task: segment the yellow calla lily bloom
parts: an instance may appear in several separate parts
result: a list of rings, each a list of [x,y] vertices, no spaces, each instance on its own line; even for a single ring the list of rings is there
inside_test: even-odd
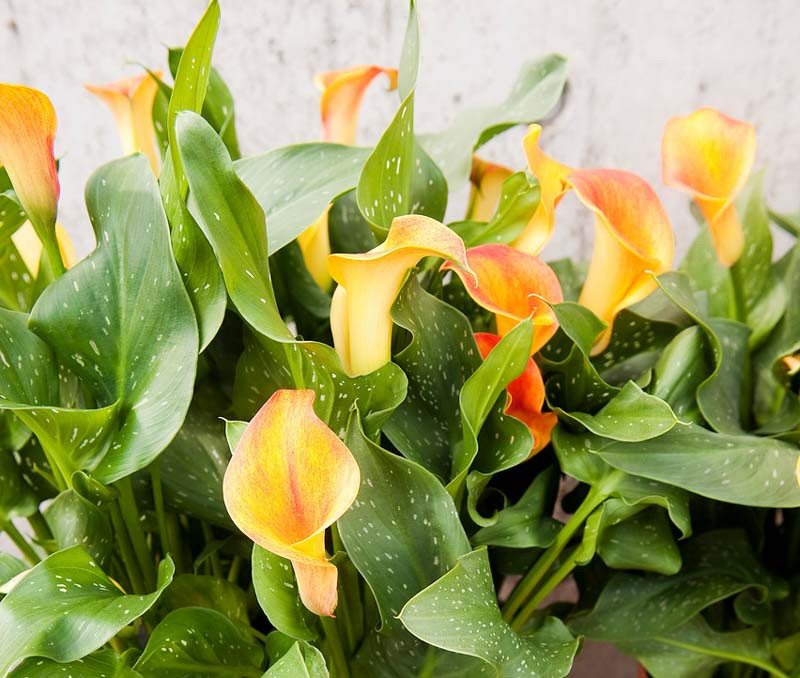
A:
[[[655,289],[657,284],[652,275],[668,271],[674,255],[674,237],[668,218],[658,197],[650,186],[637,175],[622,170],[597,169],[574,171],[568,177],[580,200],[596,214],[595,240],[593,253],[588,273],[578,301],[609,325],[593,347],[593,354],[599,353],[608,345],[615,317],[623,309],[643,299]]]
[[[337,567],[328,561],[325,551],[325,532],[353,503],[360,488],[360,472],[357,462],[343,442],[316,415],[313,410],[314,390],[277,390],[247,425],[226,470],[223,482],[224,502],[233,522],[258,545],[292,562],[302,603],[312,612],[321,616],[332,616],[337,604]]]
[[[323,129],[323,141],[352,145],[356,143],[356,130],[361,101],[366,90],[372,81],[380,74],[385,74],[389,80],[389,90],[397,88],[398,69],[380,67],[373,65],[360,65],[350,68],[319,73],[315,78],[315,83],[322,93],[320,107]]]
[[[371,65],[362,65],[346,69],[324,72],[315,76],[314,82],[321,92],[320,109],[323,130],[322,137],[324,141],[350,145],[355,144],[358,117],[362,98],[366,90],[373,80],[381,74],[386,74],[389,79],[389,89],[394,90],[397,85],[397,70]],[[330,244],[328,224],[329,205],[324,212],[298,236],[298,241],[307,269],[319,287],[328,291],[332,282],[327,265],[327,257],[330,253]]]
[[[158,91],[158,83],[148,72],[103,85],[86,84],[85,88],[102,100],[109,106],[115,119],[125,155],[141,152],[149,158],[152,170],[157,176],[160,170],[161,159],[156,146],[156,140],[152,117],[153,102]],[[158,78],[162,77],[162,71],[154,71]]]
[[[495,314],[498,336],[504,336],[525,318],[531,317],[534,327],[531,354],[540,350],[555,333],[558,327],[555,315],[548,303],[561,303],[563,296],[559,281],[553,270],[538,258],[503,244],[488,244],[471,248],[466,252],[470,273],[458,265],[446,262],[441,269],[455,271],[461,279],[467,292],[477,304]]]
[[[744,237],[734,203],[735,199],[747,180],[754,162],[756,146],[756,134],[753,125],[729,117],[713,109],[702,108],[685,117],[675,117],[668,121],[662,143],[663,181],[692,195],[709,226],[719,261],[726,267],[732,266],[741,255],[744,245]]]
[[[468,270],[465,248],[460,237],[438,221],[422,215],[409,215],[394,218],[385,241],[368,252],[359,254],[333,254],[328,257],[328,265],[331,276],[339,285],[334,292],[330,314],[334,345],[346,371],[353,376],[372,372],[390,361],[392,324],[390,309],[401,288],[407,272],[424,257],[431,256],[452,260]]]
[[[538,142],[542,127],[533,123],[523,141],[529,170],[538,180],[540,185],[540,201],[534,214],[525,228],[512,244],[513,247],[528,254],[535,255],[539,253],[551,238],[555,221],[555,208],[570,187],[566,179],[572,169],[552,159],[539,148]]]
[[[48,97],[38,90],[18,85],[0,84],[0,164],[5,168],[21,206],[39,236],[51,232],[55,225],[60,188],[53,148],[56,125],[55,111]]]
[[[469,220],[487,222],[491,220],[499,204],[502,193],[502,186],[504,181],[514,173],[511,169],[500,165],[485,161],[473,154],[470,178],[471,186],[469,202],[467,213],[465,218]]]

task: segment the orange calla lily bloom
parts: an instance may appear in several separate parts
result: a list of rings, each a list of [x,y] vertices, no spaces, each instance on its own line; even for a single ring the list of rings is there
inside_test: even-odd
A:
[[[391,341],[392,323],[390,309],[401,288],[407,272],[424,257],[431,256],[452,260],[466,269],[466,276],[469,269],[463,242],[459,236],[438,221],[422,215],[409,215],[394,218],[385,241],[368,252],[360,254],[333,254],[328,257],[328,265],[331,276],[339,284],[333,295],[330,318],[335,348],[346,371],[352,375],[366,374],[381,367],[391,359]]]
[[[545,388],[541,373],[533,359],[529,358],[523,373],[507,386],[509,400],[504,412],[516,418],[527,425],[533,436],[533,446],[530,453],[529,458],[533,456],[544,448],[550,442],[552,430],[558,421],[557,414],[550,412],[541,412],[545,401]],[[486,333],[475,333],[475,341],[484,360],[501,339],[498,335]]]
[[[158,91],[158,82],[147,73],[141,74],[103,85],[84,85],[87,90],[101,99],[109,106],[114,116],[125,155],[141,152],[148,157],[154,173],[159,175],[161,159],[156,147],[156,140],[152,117],[153,102]],[[155,71],[157,77],[162,78],[162,71]]]
[[[0,164],[5,168],[20,203],[41,241],[55,245],[55,240],[47,238],[47,234],[52,234],[55,225],[60,188],[53,150],[56,122],[55,111],[48,97],[38,90],[18,85],[0,84]],[[52,259],[57,258],[54,251]]]
[[[530,172],[538,179],[540,186],[540,202],[530,221],[522,232],[512,244],[514,248],[532,255],[538,254],[551,238],[555,221],[554,213],[557,205],[570,187],[566,179],[572,169],[552,159],[539,148],[538,142],[542,127],[534,123],[529,128],[523,142]]]
[[[355,144],[357,123],[361,100],[366,90],[375,77],[383,73],[389,78],[389,90],[397,88],[398,69],[380,67],[373,65],[361,65],[345,69],[330,71],[318,74],[315,78],[315,83],[322,93],[320,107],[323,129],[323,140],[338,143],[351,145]]]
[[[674,117],[667,122],[662,144],[663,180],[665,184],[676,187],[691,194],[708,223],[719,261],[728,268],[737,261],[744,247],[744,236],[733,202],[747,180],[754,162],[756,146],[756,134],[753,125],[729,117],[713,109],[704,108],[684,117]]]
[[[593,355],[600,352],[608,345],[614,319],[621,310],[643,299],[655,289],[657,284],[653,276],[669,270],[674,254],[674,236],[667,216],[659,199],[651,187],[637,175],[622,170],[597,169],[574,171],[569,176],[569,180],[581,201],[595,213],[596,221],[594,249],[588,273],[579,299],[580,303],[591,310],[609,325],[593,347]]]
[[[322,93],[320,105],[324,141],[343,144],[355,144],[358,117],[362,98],[370,83],[379,75],[383,73],[389,78],[390,90],[395,89],[397,85],[398,70],[369,65],[363,65],[346,69],[324,72],[315,76],[314,82]],[[329,205],[324,212],[297,238],[306,266],[315,282],[324,290],[329,290],[332,281],[327,266],[327,257],[330,253],[330,245],[328,225]]]
[[[314,390],[277,390],[247,425],[228,466],[223,479],[224,502],[234,523],[258,545],[292,562],[302,603],[319,616],[332,616],[337,603],[337,568],[327,560],[324,540],[326,528],[333,524],[355,500],[360,486],[360,472],[357,462],[343,442],[315,415],[313,408]]]
[[[491,220],[499,204],[502,193],[502,186],[504,181],[513,174],[512,170],[506,167],[485,161],[473,154],[470,178],[471,186],[468,210],[465,219],[486,222]]]
[[[467,261],[474,277],[470,276],[462,267],[447,262],[443,265],[442,270],[451,269],[458,274],[471,298],[482,307],[495,313],[498,335],[503,336],[509,332],[522,320],[531,316],[534,327],[531,355],[540,350],[555,333],[558,327],[555,315],[548,303],[559,303],[564,300],[558,279],[552,269],[538,258],[502,244],[488,244],[470,248],[467,252]]]

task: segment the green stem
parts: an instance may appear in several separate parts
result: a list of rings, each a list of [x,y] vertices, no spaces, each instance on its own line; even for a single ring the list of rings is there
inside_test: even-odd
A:
[[[234,556],[231,562],[227,577],[227,581],[232,583],[236,583],[241,569],[242,559],[240,556]]]
[[[151,478],[151,484],[158,528],[162,554],[164,556],[173,552],[169,539],[169,535],[166,523],[162,485],[161,483],[159,461],[157,460],[149,466]]]
[[[741,655],[703,646],[700,646],[663,637],[654,637],[654,641],[692,652],[720,658],[730,662],[747,664],[767,672],[771,675],[780,678],[790,678],[789,675],[783,672],[777,667],[767,662],[745,655]]]
[[[740,405],[741,417],[745,430],[749,430],[752,423],[749,419],[751,409],[752,393],[752,377],[751,358],[749,350],[744,352],[743,363],[741,369],[742,378],[741,382]],[[736,319],[747,326],[748,315],[745,290],[746,284],[743,271],[738,262],[730,268],[730,272],[736,308]]]
[[[9,537],[25,558],[31,565],[35,565],[41,561],[41,559],[34,549],[17,529],[10,520],[2,524],[2,529]]]
[[[742,272],[737,263],[730,267],[730,271],[734,300],[735,319],[745,324],[747,320],[747,313],[745,291],[745,282],[742,278]]]
[[[183,550],[180,535],[180,528],[178,518],[174,513],[165,514],[166,528],[168,536],[168,541],[171,546],[171,553],[176,569],[176,573],[180,573],[189,571],[185,567]]]
[[[39,510],[38,510],[27,518],[28,521],[35,534],[37,539],[41,543],[48,542],[53,540],[53,536],[44,518]]]
[[[119,554],[134,593],[143,594],[146,590],[133,547],[130,541],[128,532],[118,503],[113,501],[108,504],[111,516],[112,523],[116,535],[119,548]]]
[[[536,593],[531,597],[511,623],[513,629],[520,631],[535,612],[544,599],[570,574],[577,564],[575,558],[578,548],[576,547],[564,561],[542,585]]]
[[[43,246],[52,270],[54,278],[57,278],[64,274],[66,270],[62,260],[60,250],[54,235],[52,238],[44,238],[42,241]]]
[[[353,652],[357,646],[359,638],[353,623],[354,613],[352,607],[354,603],[351,599],[351,595],[353,587],[348,586],[351,572],[350,568],[341,567],[339,577],[340,584],[339,588],[338,615],[338,620],[344,628],[347,642],[347,648],[349,652]],[[339,552],[347,553],[338,530],[338,526],[335,522],[331,527],[331,534],[334,553]]]
[[[214,551],[209,557],[212,573],[217,578],[222,578],[223,576],[222,568],[218,552]],[[214,540],[213,532],[210,526],[202,520],[201,522],[201,528],[206,545],[210,545]]]
[[[590,488],[589,492],[577,511],[572,515],[567,523],[563,525],[554,542],[541,556],[518,584],[504,605],[502,610],[505,621],[510,622],[523,603],[531,594],[575,534],[592,512],[609,496],[609,492],[602,488],[595,486]]]
[[[331,674],[332,678],[349,678],[349,671],[347,659],[343,647],[342,642],[335,619],[330,617],[322,616],[320,619],[327,641],[327,645],[330,651],[330,664],[332,669]]]
[[[147,590],[155,589],[155,577],[154,566],[151,552],[141,524],[141,515],[138,509],[132,487],[130,476],[118,480],[116,484],[119,493],[118,500],[120,508],[135,556]]]

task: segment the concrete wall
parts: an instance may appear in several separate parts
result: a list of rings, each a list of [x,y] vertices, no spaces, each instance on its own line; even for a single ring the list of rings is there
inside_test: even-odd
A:
[[[422,0],[422,62],[417,101],[417,128],[426,132],[447,125],[458,106],[494,102],[505,95],[521,61],[554,50],[570,57],[570,88],[562,112],[546,129],[541,144],[555,157],[571,165],[620,167],[639,173],[654,184],[666,205],[678,235],[678,251],[682,251],[695,231],[681,194],[660,185],[659,140],[666,118],[708,104],[758,125],[760,163],[767,166],[767,192],[773,206],[791,211],[800,207],[797,173],[800,168],[800,61],[797,56],[796,28],[800,22],[800,4],[793,0],[671,0],[573,0],[553,3],[540,0]],[[0,79],[41,87],[53,100],[60,117],[56,151],[63,156],[61,218],[85,254],[93,243],[83,205],[83,184],[93,168],[119,154],[119,144],[109,111],[80,86],[85,82],[101,83],[138,72],[137,63],[165,67],[165,45],[183,44],[204,7],[204,0],[139,1],[101,0],[0,0]],[[214,60],[236,95],[237,119],[243,151],[250,154],[293,142],[317,138],[319,131],[317,94],[310,81],[316,71],[364,62],[396,65],[406,18],[405,0],[222,0],[222,22]],[[550,257],[571,254],[587,255],[591,250],[591,221],[571,198],[560,211],[558,235],[545,253]],[[360,141],[375,141],[398,100],[377,86],[366,97]],[[487,156],[522,168],[521,131],[516,129],[488,146]],[[464,190],[451,198],[450,216],[457,219],[463,209]]]

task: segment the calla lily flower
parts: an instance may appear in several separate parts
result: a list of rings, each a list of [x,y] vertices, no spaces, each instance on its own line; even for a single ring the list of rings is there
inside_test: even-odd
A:
[[[228,465],[223,482],[224,501],[234,523],[258,545],[292,562],[302,603],[319,616],[332,616],[337,603],[337,568],[327,560],[324,541],[326,528],[333,524],[352,504],[359,492],[360,474],[358,464],[346,446],[313,412],[314,394],[313,390],[277,390],[247,426]]]
[[[555,315],[548,303],[559,303],[564,300],[558,279],[552,269],[538,258],[502,244],[486,244],[467,250],[467,261],[474,277],[463,267],[446,262],[441,269],[455,271],[461,279],[467,291],[475,302],[484,308],[495,313],[498,334],[502,337],[510,331],[522,320],[531,317],[534,327],[531,355],[540,350],[555,333],[558,327]]]
[[[346,371],[352,375],[366,374],[381,367],[390,360],[392,323],[390,309],[401,288],[407,272],[424,257],[433,256],[453,261],[465,269],[465,276],[470,274],[463,242],[459,236],[438,221],[422,215],[408,215],[394,218],[385,241],[368,252],[360,254],[333,254],[328,257],[328,265],[331,276],[339,284],[333,295],[330,317],[335,348]]]
[[[545,401],[545,388],[541,373],[533,359],[529,358],[523,373],[507,386],[509,400],[504,412],[520,420],[527,425],[533,436],[533,446],[530,453],[529,458],[533,456],[544,448],[550,442],[552,430],[558,421],[557,414],[550,412],[541,412]],[[484,360],[501,339],[498,335],[486,333],[474,333],[475,341]]]
[[[156,147],[156,140],[152,117],[153,102],[158,91],[158,82],[148,73],[141,74],[103,85],[84,85],[87,90],[105,102],[113,113],[121,139],[123,150],[126,155],[141,152],[148,157],[154,173],[159,175],[161,159]],[[162,77],[162,71],[154,71],[158,78]]]
[[[499,204],[502,193],[502,186],[504,181],[513,174],[512,170],[506,167],[485,161],[477,156],[473,156],[470,178],[471,186],[469,205],[467,210],[466,219],[476,221],[487,222],[491,220]]]
[[[328,225],[328,214],[332,205],[328,205],[319,217],[296,238],[301,250],[307,269],[316,283],[321,289],[326,290],[330,288],[332,280],[328,271],[327,259],[330,253],[330,241]]]
[[[361,65],[345,69],[330,71],[318,74],[315,78],[315,83],[322,93],[320,107],[323,129],[323,140],[331,142],[350,145],[355,144],[358,115],[362,98],[370,83],[380,74],[385,74],[389,80],[389,90],[397,88],[398,69],[380,67],[373,65]]]
[[[39,269],[43,247],[31,224],[26,221],[11,237],[13,242],[33,278],[37,278]],[[61,258],[65,268],[69,269],[77,263],[78,259],[72,242],[65,228],[58,221],[55,226],[55,233]]]
[[[718,257],[722,264],[729,267],[737,261],[744,247],[744,236],[733,202],[747,180],[753,166],[756,147],[756,135],[753,125],[729,117],[713,109],[703,108],[685,117],[675,117],[668,121],[662,143],[663,181],[692,195],[709,226]]]
[[[593,355],[600,352],[608,345],[614,319],[621,310],[643,299],[655,289],[657,284],[653,276],[668,271],[674,255],[674,236],[667,216],[659,199],[651,187],[637,175],[622,170],[597,169],[574,171],[568,177],[580,200],[596,214],[594,251],[579,301],[609,325],[593,347]]]
[[[48,97],[38,90],[18,85],[0,84],[0,164],[5,168],[19,201],[40,239],[47,241],[45,234],[52,233],[55,226],[58,200],[60,189],[53,149],[56,126],[55,111]]]
[[[538,142],[542,127],[534,123],[529,128],[523,142],[530,172],[538,179],[540,186],[540,202],[530,221],[522,232],[512,244],[518,250],[533,255],[537,255],[551,238],[555,221],[554,212],[557,205],[570,187],[567,181],[567,176],[572,170],[549,157],[539,147]]]

